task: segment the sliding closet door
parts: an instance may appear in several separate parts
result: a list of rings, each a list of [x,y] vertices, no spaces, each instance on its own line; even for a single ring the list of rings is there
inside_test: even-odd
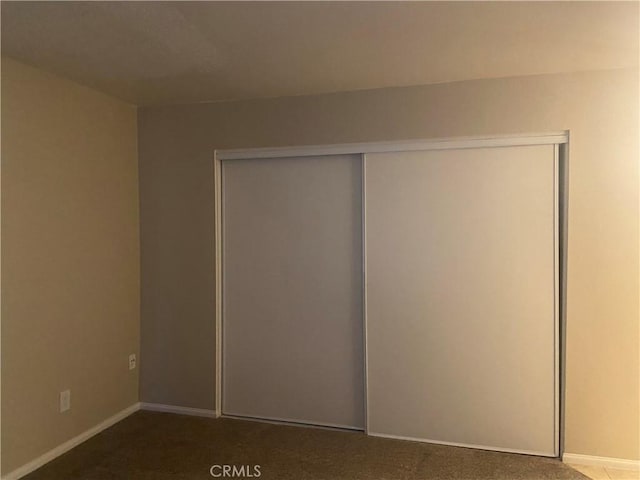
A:
[[[366,158],[366,210],[368,402],[368,430],[373,434],[552,456],[557,454],[556,411],[555,228],[554,145],[370,154]]]
[[[223,414],[363,429],[363,384],[361,155],[333,155],[335,156],[224,161],[223,169]]]

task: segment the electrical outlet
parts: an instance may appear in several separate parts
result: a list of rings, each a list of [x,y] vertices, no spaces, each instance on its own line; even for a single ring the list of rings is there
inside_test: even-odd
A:
[[[71,405],[71,394],[70,390],[67,390],[60,392],[60,412],[64,412],[70,409]]]
[[[132,370],[136,368],[136,354],[130,354],[129,357],[129,370]]]

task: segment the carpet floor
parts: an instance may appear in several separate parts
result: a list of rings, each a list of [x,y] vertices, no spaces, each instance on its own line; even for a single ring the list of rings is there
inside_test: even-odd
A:
[[[361,433],[278,425],[230,419],[212,419],[139,411],[25,477],[29,480],[104,480],[108,479],[155,480],[201,479],[226,478],[273,480],[471,480],[582,480],[588,478],[558,460],[524,455],[501,453],[365,436]],[[236,477],[224,476],[224,465],[236,466]]]

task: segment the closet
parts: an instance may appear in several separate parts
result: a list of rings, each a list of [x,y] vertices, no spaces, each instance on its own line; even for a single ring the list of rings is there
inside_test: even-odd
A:
[[[547,456],[559,455],[560,339],[561,154],[568,137],[564,133],[533,136],[217,151],[215,163],[217,188],[218,364],[219,411],[222,415],[362,430],[371,435]]]

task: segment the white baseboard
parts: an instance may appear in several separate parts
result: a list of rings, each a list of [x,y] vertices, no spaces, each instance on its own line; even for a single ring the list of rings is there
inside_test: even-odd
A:
[[[159,412],[172,413],[184,415],[199,416],[203,417],[216,418],[219,416],[215,410],[202,409],[198,408],[186,407],[153,403],[141,402],[140,405],[140,409],[143,410]]]
[[[97,425],[87,430],[49,451],[37,458],[3,476],[1,480],[16,480],[30,473],[82,443],[95,435],[117,423],[140,409],[140,403],[135,403],[105,420]]]
[[[609,457],[603,457],[569,453],[564,453],[562,457],[562,462],[570,464],[592,466],[597,466],[613,468],[623,470],[640,470],[640,460],[625,459]]]

